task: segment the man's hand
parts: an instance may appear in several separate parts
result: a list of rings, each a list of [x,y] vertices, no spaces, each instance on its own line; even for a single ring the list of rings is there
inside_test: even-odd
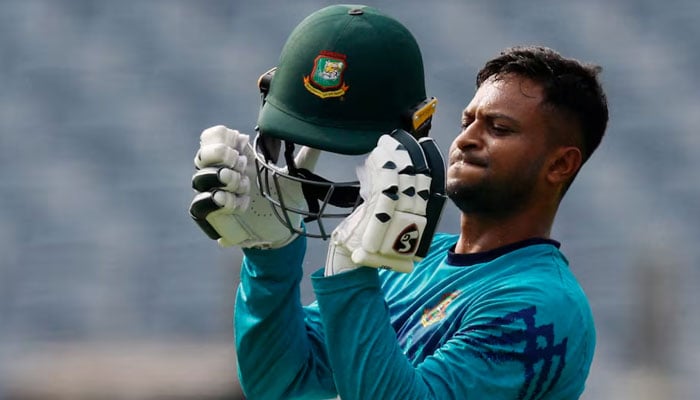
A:
[[[386,268],[401,272],[411,272],[415,261],[422,259],[431,240],[444,203],[444,164],[437,148],[430,139],[421,145],[407,133],[401,130],[381,137],[377,146],[358,170],[358,175],[361,187],[360,192],[364,202],[333,231],[329,248],[325,274],[332,275],[361,266]]]
[[[197,192],[190,206],[190,214],[203,231],[223,247],[233,246],[265,248],[280,248],[298,236],[280,222],[268,200],[261,195],[256,185],[257,179],[255,156],[251,146],[249,136],[223,126],[214,126],[203,131],[200,137],[200,146],[194,161],[197,170],[192,179],[192,185]],[[300,186],[294,181],[287,180],[280,188],[291,203],[297,204],[300,208],[305,204]],[[312,171],[318,156],[318,151],[308,148],[303,148],[297,157],[298,164]],[[292,222],[298,227],[301,223],[301,217]]]

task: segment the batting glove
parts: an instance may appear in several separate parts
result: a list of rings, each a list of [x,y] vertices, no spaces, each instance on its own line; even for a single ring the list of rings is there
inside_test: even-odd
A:
[[[360,193],[364,201],[353,213],[340,223],[331,236],[325,271],[326,276],[333,275],[362,266],[385,268],[401,272],[412,272],[415,261],[424,258],[440,217],[445,200],[444,189],[444,162],[432,139],[426,138],[419,143],[405,131],[398,130],[389,135],[382,135],[377,145],[357,172],[361,187]]]
[[[257,177],[255,157],[248,135],[222,126],[214,126],[203,131],[200,137],[200,147],[193,161],[198,171],[192,176],[192,186],[197,192],[190,206],[190,215],[203,231],[223,247],[233,246],[263,248],[279,248],[291,242],[297,235],[281,223],[268,200],[261,195],[256,185]],[[284,180],[280,185],[280,189],[289,203],[301,209],[305,203],[300,185],[292,180]],[[304,146],[296,157],[297,166],[312,170],[318,158],[318,151]],[[301,224],[301,215],[292,222],[298,228]]]

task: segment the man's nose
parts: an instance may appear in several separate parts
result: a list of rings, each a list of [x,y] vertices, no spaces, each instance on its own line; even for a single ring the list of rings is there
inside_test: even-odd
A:
[[[479,121],[475,121],[464,127],[455,139],[455,144],[460,150],[464,150],[478,148],[482,145],[481,132]]]

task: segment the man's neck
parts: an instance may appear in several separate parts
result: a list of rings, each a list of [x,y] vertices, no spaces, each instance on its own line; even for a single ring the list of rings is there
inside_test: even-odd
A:
[[[497,218],[476,214],[463,214],[461,216],[461,232],[460,237],[456,245],[455,252],[464,254],[488,251],[512,243],[531,238],[549,238],[554,214],[543,216],[538,212],[536,216],[531,213],[523,213],[503,218]]]

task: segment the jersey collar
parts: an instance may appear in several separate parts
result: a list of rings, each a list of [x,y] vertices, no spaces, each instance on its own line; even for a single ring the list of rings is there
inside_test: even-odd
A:
[[[524,240],[509,244],[490,250],[476,253],[462,254],[455,253],[456,244],[451,247],[448,251],[447,260],[447,264],[455,266],[469,266],[482,263],[489,262],[510,252],[529,246],[543,244],[548,244],[560,248],[560,243],[554,240],[545,238],[530,238]]]

